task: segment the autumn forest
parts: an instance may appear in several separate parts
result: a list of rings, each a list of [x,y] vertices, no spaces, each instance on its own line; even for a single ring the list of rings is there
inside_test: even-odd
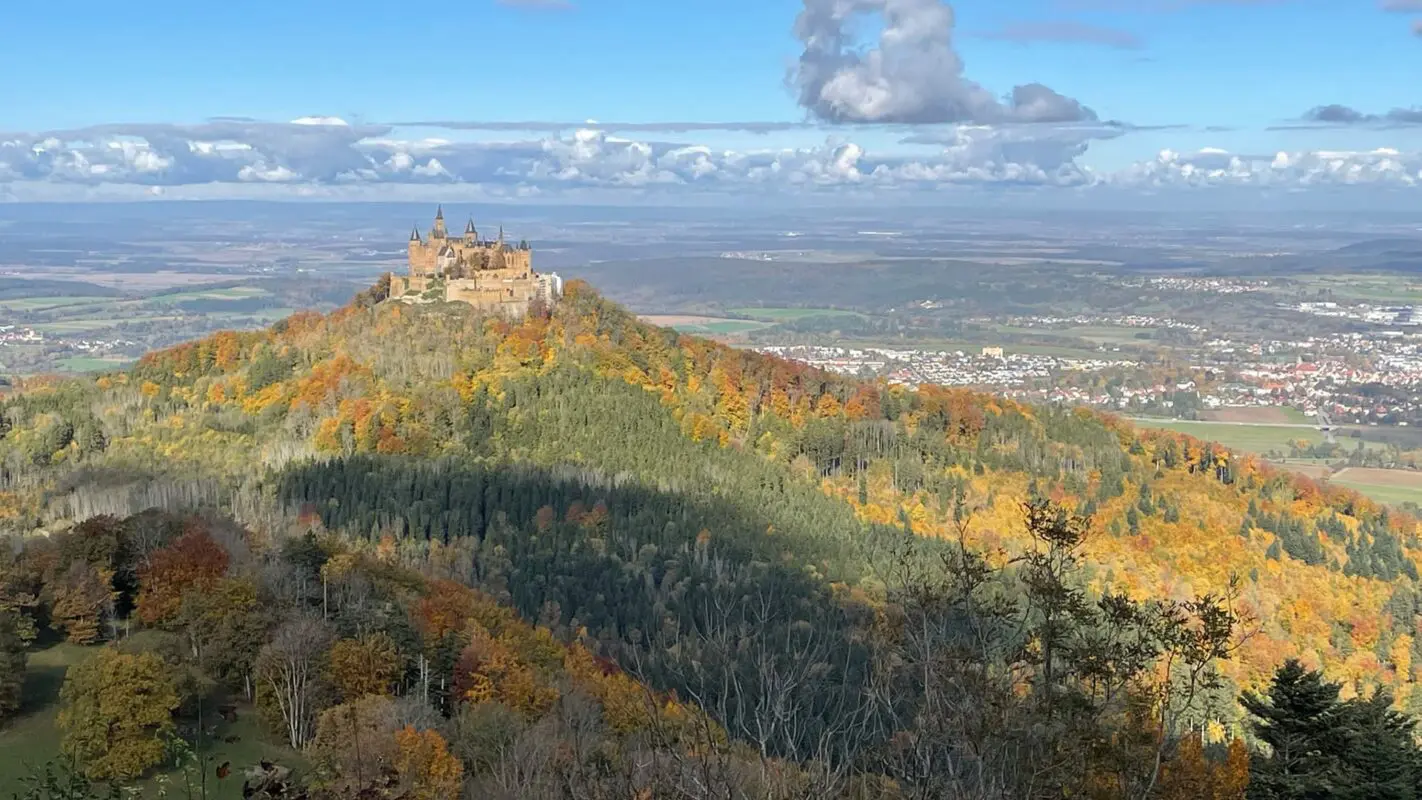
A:
[[[1025,405],[969,391],[848,379],[649,325],[575,281],[558,304],[510,322],[457,303],[389,304],[384,281],[332,314],[299,313],[261,332],[228,332],[148,355],[130,370],[82,379],[30,379],[0,401],[0,796],[38,800],[145,796],[281,798],[787,798],[1214,798],[1412,798],[1422,794],[1422,755],[1413,726],[1422,704],[1420,522],[1352,492],[1283,472],[1220,446],[1080,409]]]

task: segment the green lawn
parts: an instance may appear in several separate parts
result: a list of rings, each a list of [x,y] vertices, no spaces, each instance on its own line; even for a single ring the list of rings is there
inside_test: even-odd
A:
[[[865,316],[857,312],[837,309],[823,308],[753,307],[727,309],[728,312],[742,316],[775,322],[791,321],[814,317],[827,317],[840,316],[861,317]]]
[[[56,727],[59,695],[66,670],[89,656],[95,649],[62,643],[32,652],[28,662],[21,713],[11,721],[0,725],[0,798],[9,798],[24,787],[20,780],[34,767],[60,757],[60,734]],[[287,747],[273,741],[251,706],[240,704],[236,723],[218,721],[216,734],[203,751],[209,760],[207,797],[211,800],[238,800],[241,796],[241,771],[265,758],[296,769],[306,768],[305,761]],[[182,775],[171,768],[139,783],[141,797],[157,797],[162,780],[168,781],[168,796],[186,797]],[[224,780],[216,779],[215,768],[224,762],[231,762],[232,774]]]
[[[0,797],[8,798],[23,788],[19,780],[31,766],[42,764],[58,756],[60,736],[55,726],[59,693],[67,668],[85,658],[89,651],[85,648],[68,644],[59,644],[32,653],[28,661],[22,696],[23,703],[20,714],[0,727]]]

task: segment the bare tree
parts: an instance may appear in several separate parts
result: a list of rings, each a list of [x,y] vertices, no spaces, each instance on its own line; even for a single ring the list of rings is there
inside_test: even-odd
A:
[[[257,662],[258,679],[262,686],[269,690],[287,728],[290,746],[300,749],[313,735],[317,711],[316,698],[323,680],[322,670],[333,636],[329,627],[318,618],[300,613],[277,628],[268,644],[262,649]]]

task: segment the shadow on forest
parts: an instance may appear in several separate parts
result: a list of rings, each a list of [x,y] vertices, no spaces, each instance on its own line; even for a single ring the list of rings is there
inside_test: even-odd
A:
[[[855,519],[851,510],[812,487],[760,488],[751,496],[729,496],[723,487],[698,489],[697,493],[661,491],[627,480],[605,479],[592,470],[558,469],[365,455],[292,467],[276,476],[277,497],[291,508],[317,513],[328,527],[355,536],[396,535],[407,560],[434,540],[459,552],[454,576],[509,603],[526,618],[552,627],[585,628],[625,665],[635,658],[639,675],[661,690],[692,691],[705,705],[738,702],[717,687],[758,684],[770,672],[817,667],[827,679],[801,685],[805,707],[827,715],[836,702],[828,695],[868,680],[869,656],[859,611],[838,601],[829,582],[865,572],[873,562],[887,558],[906,533],[892,528],[871,529]],[[752,657],[748,642],[770,642],[771,655]]]

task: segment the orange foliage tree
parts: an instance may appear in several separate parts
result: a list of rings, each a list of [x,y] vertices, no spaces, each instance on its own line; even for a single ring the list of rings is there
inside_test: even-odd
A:
[[[463,766],[459,759],[449,752],[446,741],[434,730],[419,731],[409,725],[395,733],[396,747],[395,766],[407,791],[403,796],[415,800],[454,800],[459,797],[463,776]]]
[[[226,573],[229,562],[229,555],[209,534],[199,528],[191,528],[170,545],[155,552],[147,565],[139,568],[139,588],[136,610],[141,620],[149,624],[159,624],[174,619],[181,609],[183,595],[191,589],[209,586]]]

